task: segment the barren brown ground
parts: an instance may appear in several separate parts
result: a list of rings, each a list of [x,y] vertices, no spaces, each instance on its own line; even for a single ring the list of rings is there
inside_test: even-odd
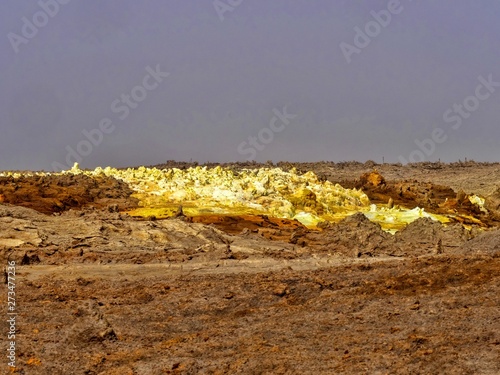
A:
[[[114,185],[113,195],[102,195],[93,206],[91,191],[81,210],[64,210],[81,207],[73,203],[54,216],[44,214],[12,204],[0,204],[0,258],[4,266],[9,258],[17,262],[16,293],[16,368],[9,369],[5,358],[2,365],[6,373],[33,374],[428,374],[500,374],[500,231],[495,217],[483,218],[489,228],[466,231],[458,223],[447,227],[428,220],[419,220],[393,237],[358,215],[317,231],[308,230],[295,222],[281,222],[268,217],[184,218],[169,220],[136,220],[116,211],[131,205],[126,188],[105,180],[103,190]],[[494,214],[500,178],[498,164],[439,164],[408,166],[362,164],[305,163],[293,165],[300,170],[312,169],[324,178],[351,186],[364,185],[360,176],[376,168],[386,179],[385,194],[398,184],[407,183],[417,187],[414,199],[420,199],[419,187],[429,184],[488,196]],[[8,324],[4,318],[0,324],[2,347],[6,347]],[[473,209],[457,201],[454,210]],[[7,288],[2,288],[2,306],[6,306]],[[35,193],[28,201],[40,202]]]

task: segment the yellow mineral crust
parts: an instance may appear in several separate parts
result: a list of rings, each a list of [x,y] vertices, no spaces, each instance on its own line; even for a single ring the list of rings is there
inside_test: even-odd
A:
[[[428,217],[444,223],[450,221],[447,217],[428,213],[418,207],[410,210],[399,207],[388,208],[371,204],[368,197],[361,190],[344,188],[328,181],[320,181],[312,171],[299,175],[296,170],[284,171],[279,168],[246,169],[236,172],[218,166],[214,168],[196,167],[184,170],[176,169],[160,169],[143,167],[123,169],[97,167],[93,170],[81,170],[76,162],[70,170],[61,172],[61,174],[84,174],[88,176],[110,176],[125,181],[135,192],[134,196],[139,199],[139,208],[129,212],[133,216],[147,217],[153,215],[159,218],[173,216],[181,204],[185,214],[190,216],[208,214],[233,215],[268,215],[273,217],[295,219],[309,227],[314,227],[321,221],[338,221],[357,212],[363,212],[371,221],[378,222],[384,229],[393,233],[420,217]],[[58,173],[37,172],[24,175],[57,175]],[[3,172],[0,176],[21,176],[19,173]],[[474,203],[483,203],[482,198],[474,196]]]
[[[104,169],[98,168],[88,173],[95,175],[103,174],[118,178],[128,183],[136,192],[135,196],[139,199],[142,207],[131,213],[142,216],[154,213],[165,213],[165,217],[181,204],[187,214],[217,213],[222,214],[266,214],[274,217],[296,219],[312,227],[325,216],[332,216],[349,211],[355,211],[369,207],[369,199],[362,191],[346,189],[337,184],[333,184],[328,181],[319,181],[316,175],[310,172],[300,175],[294,170],[286,172],[278,168],[245,169],[237,172],[219,167],[212,168],[202,167],[190,168],[186,170],[146,168],[120,170],[108,167]]]
[[[321,220],[338,221],[357,212],[362,212],[371,220],[380,224],[382,228],[393,233],[420,217],[427,217],[443,222],[450,221],[446,217],[430,214],[419,208],[411,210],[395,207],[390,209],[371,204],[367,196],[361,190],[344,188],[328,181],[320,181],[313,172],[298,174],[294,168],[288,172],[278,168],[244,169],[238,172],[218,166],[214,168],[196,167],[184,170],[176,169],[161,169],[141,167],[134,169],[97,168],[93,171],[81,171],[76,164],[70,171],[64,173],[84,173],[91,176],[102,175],[112,176],[126,182],[136,192],[134,196],[140,200],[140,208],[129,212],[131,215],[147,217],[153,215],[159,218],[172,216],[181,204],[186,215],[220,214],[225,215],[262,214],[280,218],[296,219],[308,227],[315,227]]]

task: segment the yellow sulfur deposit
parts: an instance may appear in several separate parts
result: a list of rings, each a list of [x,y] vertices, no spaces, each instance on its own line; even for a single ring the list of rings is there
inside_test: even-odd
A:
[[[371,221],[379,223],[383,229],[394,234],[397,231],[404,228],[408,224],[419,218],[423,218],[426,217],[436,221],[440,221],[442,223],[447,223],[451,221],[446,216],[428,213],[424,209],[417,207],[410,210],[406,210],[395,207],[390,209],[385,207],[377,207],[376,205],[372,204],[369,211],[364,213]]]
[[[286,172],[278,168],[265,168],[254,170],[244,170],[237,172],[219,167],[209,169],[205,167],[190,168],[186,170],[174,169],[161,170],[142,167],[135,169],[119,170],[108,167],[104,169],[98,168],[89,173],[94,175],[103,174],[121,179],[129,184],[136,192],[135,196],[140,200],[142,207],[131,214],[143,216],[152,212],[169,214],[181,204],[187,214],[196,215],[207,213],[226,214],[266,214],[274,217],[296,219],[314,226],[322,216],[335,215],[349,210],[356,211],[370,204],[368,197],[362,191],[345,189],[339,185],[335,185],[327,181],[320,181],[312,171],[299,176],[294,170]]]
[[[485,199],[476,195],[471,195],[473,196],[469,196],[469,200],[472,204],[476,204],[482,212],[488,213],[487,212],[487,211],[484,207],[485,203]]]
[[[243,169],[237,172],[218,166],[214,168],[196,167],[184,170],[176,169],[161,169],[141,167],[135,169],[97,168],[89,171],[80,169],[77,162],[70,170],[61,172],[61,174],[84,174],[91,177],[106,175],[123,180],[135,191],[134,196],[139,199],[139,208],[129,212],[133,216],[165,218],[173,216],[182,204],[184,214],[191,216],[208,214],[229,215],[266,215],[279,218],[296,219],[310,228],[325,220],[336,222],[357,212],[363,212],[371,221],[379,223],[383,229],[393,233],[420,217],[427,217],[445,223],[450,221],[447,217],[428,213],[418,207],[411,210],[396,206],[391,208],[371,204],[367,196],[361,190],[347,189],[327,181],[320,181],[313,172],[298,174],[294,169],[287,171],[277,168]],[[484,199],[477,196],[470,196],[471,202],[479,205],[483,210]],[[8,176],[21,177],[20,173],[2,172],[0,176]],[[58,175],[55,173],[33,172],[22,175]]]
[[[408,210],[396,207],[390,209],[373,205],[362,191],[354,189],[347,189],[327,181],[320,181],[312,171],[300,175],[293,169],[287,172],[279,168],[244,169],[238,172],[223,168],[219,166],[211,169],[204,167],[190,168],[186,170],[174,169],[141,168],[121,170],[109,167],[103,168],[99,167],[92,171],[81,171],[76,163],[73,168],[65,173],[112,176],[127,182],[135,192],[134,196],[140,200],[140,208],[129,212],[131,215],[145,217],[153,215],[159,218],[172,216],[181,204],[185,214],[190,216],[208,214],[234,215],[251,214],[265,214],[273,217],[295,219],[309,227],[314,227],[321,221],[338,221],[357,212],[363,212],[370,220],[380,223],[382,228],[393,233],[420,217],[427,217],[444,222],[449,221],[446,217],[430,214],[419,208]]]

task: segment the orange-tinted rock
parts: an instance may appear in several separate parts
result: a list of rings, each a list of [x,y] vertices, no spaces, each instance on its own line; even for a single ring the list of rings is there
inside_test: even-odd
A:
[[[98,177],[94,178],[83,175],[48,175],[42,176],[0,177],[0,202],[34,209],[39,212],[47,214],[73,209],[80,209],[86,206],[92,206],[98,208],[103,208],[116,203],[120,210],[135,207],[138,201],[130,196],[134,192],[123,182],[110,177]]]
[[[368,184],[373,186],[376,187],[383,185],[385,185],[386,182],[383,176],[376,170],[372,171],[373,172],[363,174],[360,178],[360,181],[362,185],[364,185]]]
[[[411,209],[418,207],[423,208],[430,213],[445,215],[453,215],[452,220],[462,223],[468,224],[473,223],[477,224],[482,223],[483,226],[491,226],[495,225],[495,213],[487,214],[481,211],[479,206],[470,202],[469,197],[463,190],[456,192],[450,187],[415,180],[411,181],[388,181],[376,171],[363,174],[360,178],[353,186],[362,190],[369,198],[372,203],[379,204],[388,204],[391,200],[391,205],[397,205]],[[470,217],[474,217],[473,221]]]
[[[308,230],[305,226],[296,220],[285,219],[269,217],[265,215],[244,215],[240,216],[218,215],[203,215],[188,218],[190,222],[207,224],[211,224],[218,229],[230,234],[250,233],[254,233],[269,239],[283,241],[287,242],[294,231],[298,229]]]

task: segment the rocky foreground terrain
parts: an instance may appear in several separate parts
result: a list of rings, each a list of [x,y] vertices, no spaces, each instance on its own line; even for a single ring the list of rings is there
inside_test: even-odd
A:
[[[425,208],[428,212],[453,217],[448,225],[422,217],[392,235],[359,212],[336,223],[322,223],[316,228],[308,228],[296,220],[275,218],[265,215],[210,215],[188,216],[180,210],[173,218],[135,217],[126,213],[138,205],[131,188],[123,181],[109,177],[92,178],[84,175],[0,176],[0,258],[5,270],[1,304],[7,307],[7,263],[15,261],[15,367],[9,367],[6,354],[1,367],[9,374],[414,374],[500,374],[500,163],[422,163],[405,166],[384,163],[315,163],[279,163],[282,169],[296,168],[300,172],[312,171],[322,179],[350,188],[362,189],[373,203]],[[0,324],[2,348],[10,347],[7,308]],[[169,162],[158,168],[189,168],[193,164]],[[261,164],[226,164],[229,169],[258,168]],[[469,197],[477,194],[485,199],[484,208],[472,203]]]

